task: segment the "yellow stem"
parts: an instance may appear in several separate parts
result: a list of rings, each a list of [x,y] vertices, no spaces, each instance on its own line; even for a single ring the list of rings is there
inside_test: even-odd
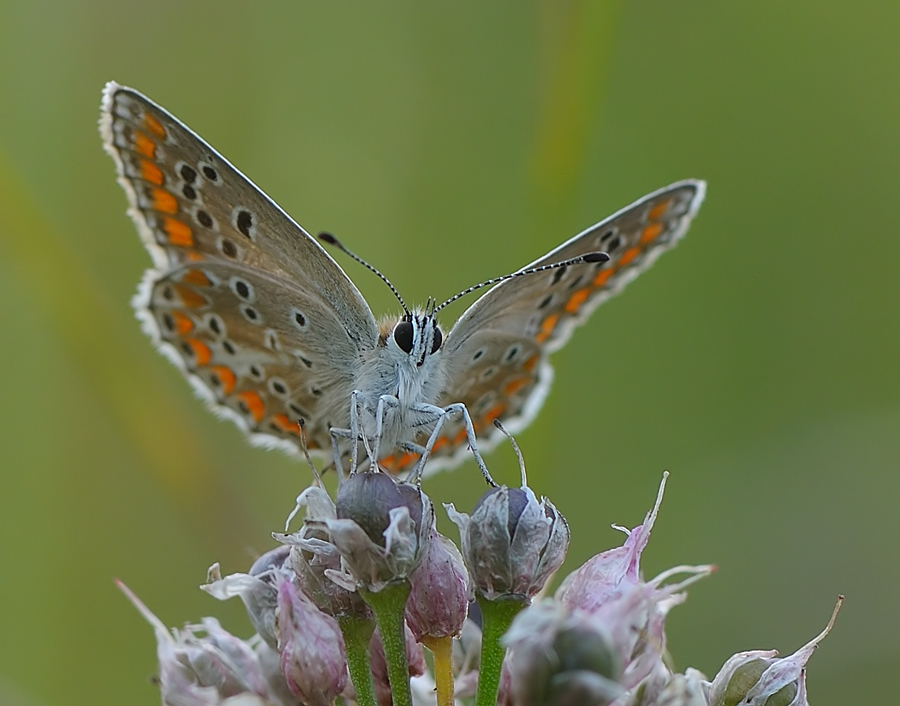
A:
[[[421,639],[423,643],[434,655],[434,675],[436,686],[436,692],[437,706],[454,706],[454,691],[452,665],[452,637],[434,637],[426,636]]]

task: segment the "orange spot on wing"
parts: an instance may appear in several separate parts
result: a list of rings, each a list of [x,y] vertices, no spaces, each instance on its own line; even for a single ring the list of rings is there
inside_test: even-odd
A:
[[[164,179],[163,174],[157,166],[148,160],[141,160],[141,175],[143,179],[159,186],[163,184]]]
[[[587,299],[592,288],[582,288],[573,293],[567,302],[564,308],[566,312],[573,314],[577,312],[578,310]]]
[[[254,391],[246,391],[240,393],[236,396],[241,403],[243,408],[251,415],[257,424],[262,420],[265,412],[265,405],[260,395]]]
[[[596,287],[599,287],[605,285],[608,279],[614,274],[615,270],[611,268],[609,269],[601,270],[595,277],[592,284]]]
[[[148,113],[144,113],[144,123],[148,130],[159,138],[166,138],[166,131],[162,125],[155,117]]]
[[[634,247],[624,252],[618,263],[620,267],[626,265],[635,259],[641,251],[641,247]]]
[[[660,223],[652,223],[645,228],[642,234],[640,241],[641,244],[645,244],[655,239],[664,230],[664,226]]]
[[[523,388],[528,385],[531,379],[530,377],[522,375],[512,378],[503,388],[503,393],[507,396],[513,396]]]
[[[402,470],[410,466],[413,462],[417,460],[419,456],[410,452],[406,452],[401,456],[397,460],[397,470]]]
[[[236,381],[236,375],[229,367],[219,365],[221,366],[214,366],[210,369],[216,376],[221,384],[222,390],[225,395],[230,395],[234,388]]]
[[[185,259],[196,262],[200,262],[206,259],[203,254],[197,252],[189,251],[185,255]]]
[[[553,331],[559,318],[559,315],[554,313],[546,317],[542,322],[540,330],[536,336],[536,340],[541,343],[547,339]]]
[[[134,142],[135,150],[140,154],[151,159],[155,158],[155,151],[156,145],[147,135],[140,131],[136,130],[134,132]]]
[[[211,282],[207,276],[199,269],[193,269],[188,271],[182,276],[181,281],[184,282],[199,286],[211,286]]]
[[[466,441],[467,437],[466,429],[462,428],[456,435],[451,442],[453,446],[458,446],[464,441]]]
[[[384,458],[379,461],[378,465],[387,470],[395,473],[398,469],[396,456],[391,455]]]
[[[531,372],[536,365],[539,359],[539,353],[534,353],[527,359],[523,362],[522,367],[525,371]]]
[[[507,408],[506,404],[502,402],[498,402],[483,415],[483,426],[487,427],[493,424],[493,421],[501,416]]]
[[[185,247],[192,247],[194,243],[191,229],[186,225],[176,219],[168,217],[164,220],[163,228],[169,237],[169,242],[173,245]]]
[[[154,188],[152,193],[153,197],[153,203],[152,207],[156,210],[173,215],[178,212],[178,204],[176,198],[162,188]]]
[[[437,438],[432,448],[433,453],[438,451],[449,443],[450,443],[448,438],[444,436]]]
[[[657,220],[662,216],[671,204],[671,199],[667,199],[653,206],[648,213],[647,219],[652,221]]]
[[[286,414],[277,414],[272,417],[272,423],[282,431],[289,434],[293,434],[299,437],[299,426],[297,423],[290,420]]]
[[[208,303],[206,299],[201,295],[197,293],[190,288],[182,285],[174,284],[173,288],[184,306],[188,308],[199,308],[207,305]]]
[[[186,342],[192,350],[195,361],[198,366],[204,366],[210,362],[212,355],[211,351],[207,345],[198,339],[187,339]]]
[[[192,320],[187,316],[181,312],[177,311],[172,311],[170,314],[174,323],[176,332],[184,336],[191,331],[194,327]]]

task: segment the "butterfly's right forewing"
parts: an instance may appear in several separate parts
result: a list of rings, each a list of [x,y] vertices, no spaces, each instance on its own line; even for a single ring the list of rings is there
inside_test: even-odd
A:
[[[491,424],[497,418],[513,433],[528,424],[539,409],[548,390],[553,372],[547,358],[549,353],[564,345],[575,326],[583,322],[598,305],[618,292],[683,235],[703,199],[705,183],[691,180],[676,183],[649,195],[576,236],[524,268],[529,269],[600,251],[608,253],[608,261],[574,265],[506,280],[490,290],[464,313],[447,336],[442,353],[449,381],[440,404],[463,402],[470,411],[479,439],[485,438],[483,449],[488,449],[502,437]],[[439,445],[436,457],[458,453],[465,440],[457,427],[449,426],[446,442]]]

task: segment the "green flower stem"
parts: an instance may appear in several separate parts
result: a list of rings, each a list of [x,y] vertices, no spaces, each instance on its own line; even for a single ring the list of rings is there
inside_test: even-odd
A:
[[[360,594],[373,611],[383,645],[394,706],[412,706],[412,700],[409,679],[409,670],[406,649],[405,622],[405,607],[410,591],[410,583],[405,579],[388,585],[377,593],[359,589]]]
[[[375,627],[374,621],[368,618],[345,616],[338,619],[338,623],[344,638],[348,669],[355,692],[358,706],[377,706],[372,680],[369,655],[369,646]]]
[[[482,613],[483,622],[481,660],[475,706],[496,706],[502,665],[506,649],[500,643],[500,639],[505,633],[516,614],[528,604],[528,600],[520,596],[503,597],[495,600],[489,600],[479,594],[476,597]]]

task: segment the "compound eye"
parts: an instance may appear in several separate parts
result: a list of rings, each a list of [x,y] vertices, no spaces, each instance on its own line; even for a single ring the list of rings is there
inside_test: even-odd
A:
[[[442,343],[442,334],[439,328],[435,325],[433,336],[431,354],[435,354],[440,347]]]
[[[395,326],[393,334],[396,343],[401,350],[407,353],[412,352],[413,342],[413,326],[411,322],[405,321],[401,321]]]

